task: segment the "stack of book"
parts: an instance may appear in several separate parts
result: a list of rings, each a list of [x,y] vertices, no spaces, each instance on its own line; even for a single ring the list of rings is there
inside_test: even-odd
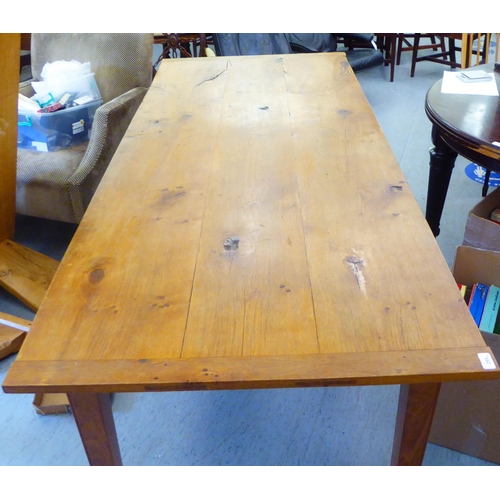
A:
[[[469,295],[466,285],[458,284],[464,298],[468,304],[469,309],[479,329],[484,332],[491,333],[500,334],[500,315],[498,314],[500,307],[500,288],[494,285],[488,285],[481,283],[476,283],[471,287]]]
[[[499,224],[500,224],[500,208],[495,208],[497,209],[493,210],[490,216],[490,220]]]

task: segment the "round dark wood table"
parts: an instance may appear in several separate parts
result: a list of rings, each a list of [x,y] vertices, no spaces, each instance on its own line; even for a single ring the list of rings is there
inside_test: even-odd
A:
[[[441,92],[442,80],[440,80],[431,87],[426,96],[425,111],[432,124],[432,138],[433,146],[430,151],[430,166],[426,210],[426,218],[435,236],[440,233],[440,221],[453,169],[458,154],[491,171],[500,172],[500,96],[465,95],[459,94],[445,94]],[[483,69],[488,72],[493,72],[498,87],[500,90],[500,68],[498,63],[472,68],[464,71]]]

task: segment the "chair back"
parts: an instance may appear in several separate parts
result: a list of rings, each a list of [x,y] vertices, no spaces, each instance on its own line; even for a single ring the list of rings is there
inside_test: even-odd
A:
[[[216,55],[221,56],[228,56],[278,54],[288,54],[292,52],[284,33],[212,33]]]
[[[105,103],[135,87],[149,87],[152,79],[153,33],[33,33],[31,39],[31,54],[32,74],[34,79],[39,80],[44,64],[62,60],[68,61],[75,60],[82,63],[89,62],[104,103]]]

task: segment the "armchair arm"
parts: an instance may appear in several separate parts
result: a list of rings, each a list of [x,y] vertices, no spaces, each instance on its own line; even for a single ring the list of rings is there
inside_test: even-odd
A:
[[[71,198],[77,220],[81,220],[85,211],[119,144],[148,89],[144,87],[137,87],[100,106],[95,113],[91,135],[86,152],[78,168],[69,180]]]

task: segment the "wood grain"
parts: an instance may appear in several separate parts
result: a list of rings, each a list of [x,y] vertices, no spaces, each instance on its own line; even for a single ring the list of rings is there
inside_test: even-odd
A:
[[[24,331],[0,324],[0,359],[4,358],[11,354],[18,352],[26,336],[26,332]]]
[[[67,395],[63,393],[42,393],[38,392],[34,397],[33,404],[37,413],[41,415],[55,415],[69,413],[71,410],[69,401]]]
[[[421,465],[424,456],[441,385],[439,382],[429,384],[401,385],[392,458],[391,465],[408,466]]]
[[[424,383],[439,380],[443,381],[485,379],[498,379],[498,370],[483,370],[477,353],[492,353],[488,347],[401,352],[321,354],[278,356],[123,360],[119,361],[101,360],[61,361],[18,361],[13,364],[4,381],[4,391],[13,393],[31,391],[36,388],[41,392],[87,391],[90,386],[101,392],[118,392],[123,390],[123,380],[128,379],[127,392],[195,390],[339,386]]]
[[[0,285],[35,311],[38,310],[54,275],[58,267],[59,262],[49,257],[10,240],[6,240],[0,243]]]
[[[0,360],[11,354],[18,352],[31,326],[32,322],[0,311]]]
[[[437,245],[359,85],[342,54],[297,54],[290,56],[200,58],[196,60],[165,60],[119,148],[58,270],[27,339],[3,386],[7,390],[46,388],[112,391],[216,388],[226,386],[241,387],[369,383],[430,382],[453,378],[494,378],[499,372],[478,368],[477,353],[486,348]],[[402,356],[413,361],[397,374],[394,363]],[[96,362],[100,366],[95,379],[83,366]],[[158,372],[152,359],[168,365]],[[453,353],[444,365],[440,354]]]
[[[0,51],[2,63],[2,77],[0,81],[0,242],[6,239],[14,237],[15,209],[16,157],[17,151],[17,99],[19,83],[20,43],[20,33],[0,33]]]
[[[313,353],[318,351],[318,345],[307,264],[296,174],[294,170],[293,142],[282,63],[270,58],[263,63],[250,59],[245,62],[245,72],[252,75],[252,79],[226,78],[224,97],[218,124],[217,144],[207,195],[209,201],[205,208],[203,229],[201,233],[197,267],[182,353],[182,357],[205,356],[251,356],[283,354]],[[238,250],[224,250],[223,243],[227,237],[238,237]],[[238,71],[242,61],[232,59],[229,71]]]
[[[29,331],[32,325],[32,321],[5,313],[0,311],[0,324],[13,327],[23,331]]]
[[[118,441],[111,408],[110,394],[68,394],[68,396],[75,419],[90,465],[99,466],[122,465]]]

